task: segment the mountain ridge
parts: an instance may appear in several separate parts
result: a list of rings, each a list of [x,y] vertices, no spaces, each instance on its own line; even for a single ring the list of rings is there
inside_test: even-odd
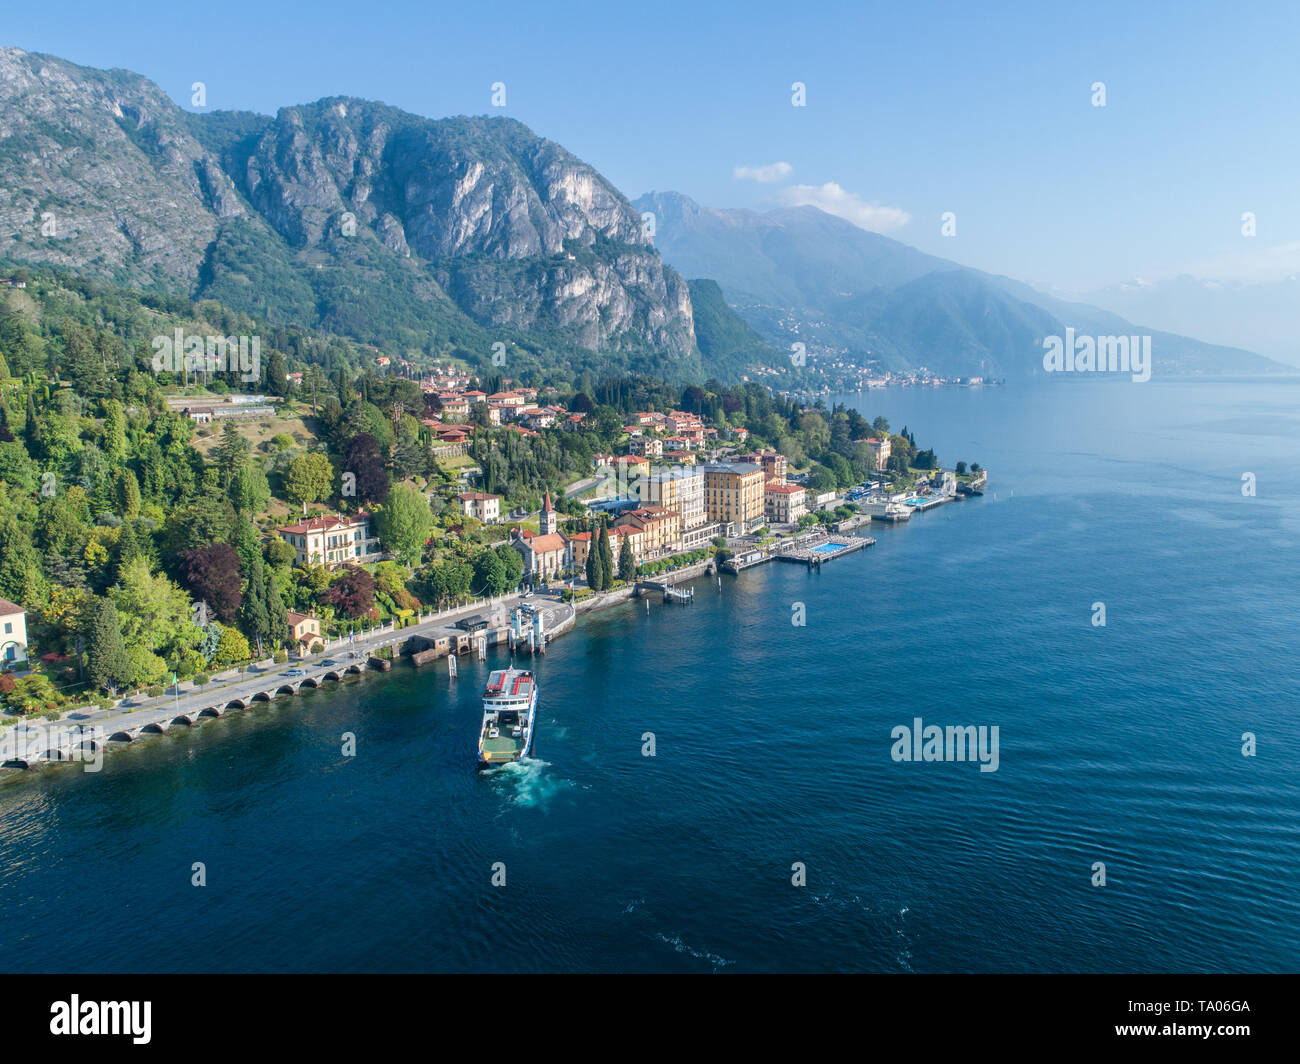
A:
[[[1136,325],[1110,311],[1053,297],[1015,279],[986,273],[927,253],[809,206],[759,211],[705,207],[678,192],[647,193],[633,201],[638,210],[654,214],[656,241],[663,257],[688,276],[709,275],[719,282],[728,301],[766,340],[780,347],[801,339],[812,354],[828,360],[847,359],[882,371],[927,369],[944,375],[1026,376],[1041,372],[1042,340],[1070,328],[1095,335],[1151,334],[1158,368],[1167,373],[1215,373],[1227,365],[1232,371],[1279,372],[1290,368],[1240,348],[1222,346]]]

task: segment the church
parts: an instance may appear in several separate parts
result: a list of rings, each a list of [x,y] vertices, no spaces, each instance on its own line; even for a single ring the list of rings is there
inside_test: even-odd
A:
[[[549,491],[547,490],[539,516],[539,532],[535,533],[528,529],[511,531],[510,545],[522,555],[525,579],[534,584],[550,580],[573,568],[572,546],[567,536],[558,531],[557,513],[554,509]]]

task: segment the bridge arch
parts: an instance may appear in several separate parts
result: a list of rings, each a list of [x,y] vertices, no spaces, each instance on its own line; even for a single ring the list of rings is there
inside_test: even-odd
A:
[[[199,718],[219,718],[222,714],[222,710],[215,706],[211,706],[205,708],[198,713]]]
[[[135,738],[127,731],[118,731],[108,736],[106,741],[111,742],[132,742]]]
[[[250,702],[267,702],[271,701],[271,692],[263,691],[255,694],[251,697]]]
[[[153,722],[142,727],[141,733],[156,734],[164,734],[170,722]]]
[[[275,695],[278,696],[282,694],[292,695],[296,693],[295,687],[291,684],[283,684],[275,690]]]
[[[189,716],[182,714],[172,719],[170,723],[173,725],[179,724],[188,727],[193,726],[193,721]]]
[[[243,699],[237,698],[228,702],[225,707],[226,710],[237,709],[242,710],[247,708],[247,705]]]
[[[312,677],[306,677],[301,682],[301,688],[310,688],[314,689],[320,686],[318,680]]]

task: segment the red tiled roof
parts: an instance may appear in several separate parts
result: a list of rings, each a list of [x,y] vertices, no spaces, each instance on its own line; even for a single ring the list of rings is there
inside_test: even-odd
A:
[[[340,526],[351,527],[370,519],[366,512],[360,512],[352,517],[344,517],[340,515],[330,515],[308,519],[292,525],[278,527],[278,531],[302,534],[314,531],[322,531]]]
[[[564,537],[557,533],[553,534],[538,535],[527,530],[522,534],[533,550],[539,553],[549,553],[564,550],[566,546]]]

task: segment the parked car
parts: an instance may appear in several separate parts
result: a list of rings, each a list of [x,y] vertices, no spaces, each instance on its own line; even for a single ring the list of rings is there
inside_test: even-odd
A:
[[[339,663],[332,659],[326,659],[319,663],[321,666],[326,667],[334,666]]]
[[[283,675],[287,677],[299,677],[305,675],[305,670],[295,668],[287,670]]]

